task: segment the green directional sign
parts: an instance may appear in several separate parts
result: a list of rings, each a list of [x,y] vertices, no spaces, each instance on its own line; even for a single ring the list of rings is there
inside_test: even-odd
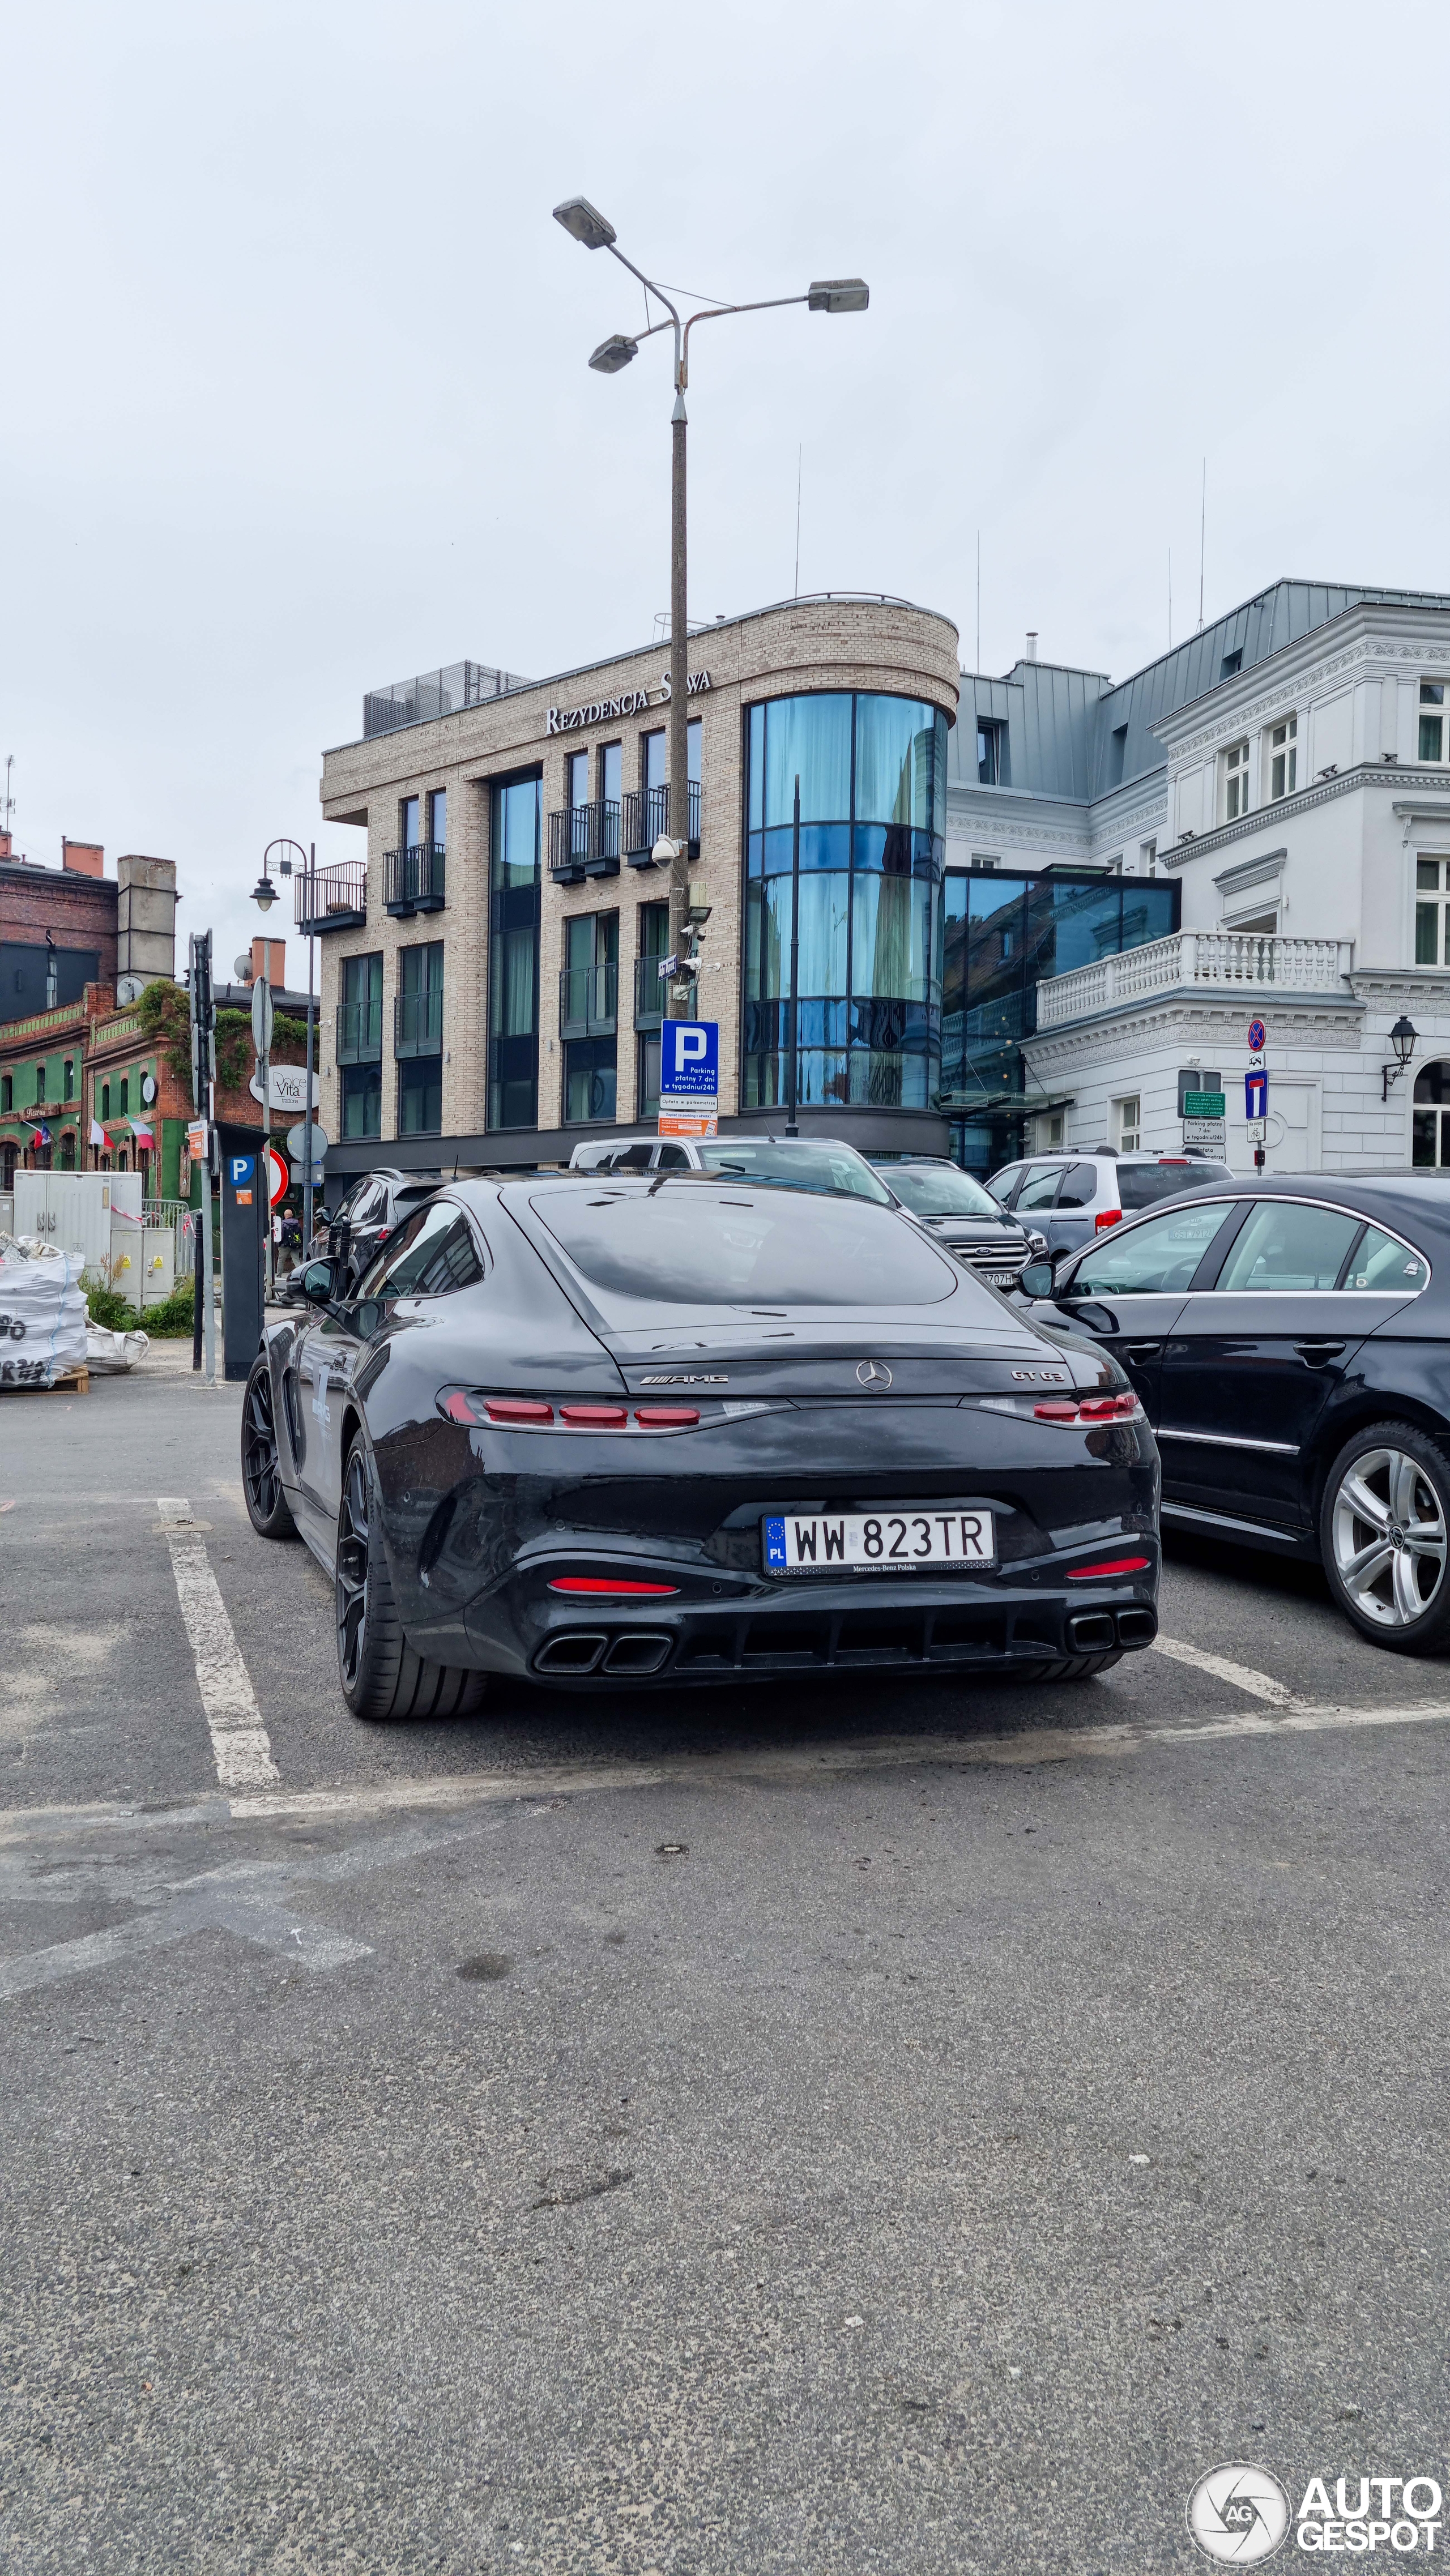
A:
[[[1185,1118],[1223,1120],[1226,1115],[1226,1094],[1221,1091],[1209,1092],[1189,1092],[1184,1095],[1182,1114]]]

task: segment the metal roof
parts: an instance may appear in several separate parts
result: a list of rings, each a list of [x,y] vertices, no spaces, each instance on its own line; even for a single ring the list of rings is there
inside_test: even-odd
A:
[[[1450,595],[1389,587],[1331,584],[1284,578],[1240,604],[1118,685],[1099,673],[1021,660],[1001,679],[962,672],[961,718],[950,740],[949,779],[954,786],[978,786],[975,727],[966,720],[973,698],[978,719],[1007,723],[1007,773],[1001,783],[1019,791],[1091,801],[1165,766],[1165,751],[1152,730],[1158,722],[1205,694],[1238,669],[1248,670],[1355,606],[1368,603],[1450,610]]]

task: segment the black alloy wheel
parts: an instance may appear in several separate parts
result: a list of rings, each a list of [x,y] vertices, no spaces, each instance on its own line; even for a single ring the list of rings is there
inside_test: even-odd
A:
[[[408,1645],[399,1617],[377,1518],[374,1478],[364,1441],[360,1432],[354,1436],[345,1465],[335,1553],[335,1605],[339,1675],[344,1698],[355,1716],[371,1720],[459,1716],[477,1711],[486,1693],[485,1675],[427,1662]]]
[[[250,1521],[259,1534],[274,1540],[294,1539],[299,1534],[283,1491],[269,1362],[264,1352],[254,1364],[244,1391],[241,1441],[243,1485]]]
[[[1321,1505],[1319,1535],[1323,1568],[1336,1603],[1363,1636],[1392,1652],[1431,1653],[1450,1647],[1450,1581],[1447,1577],[1447,1537],[1450,1533],[1450,1460],[1438,1443],[1410,1423],[1389,1421],[1366,1426],[1348,1442],[1330,1468]]]

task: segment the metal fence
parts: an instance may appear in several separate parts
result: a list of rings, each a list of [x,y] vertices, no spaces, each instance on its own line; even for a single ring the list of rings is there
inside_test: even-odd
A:
[[[365,740],[412,723],[427,721],[534,684],[520,675],[465,660],[367,692],[363,704],[363,733]]]

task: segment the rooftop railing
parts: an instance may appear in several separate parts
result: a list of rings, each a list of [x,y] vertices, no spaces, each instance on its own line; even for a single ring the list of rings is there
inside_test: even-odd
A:
[[[466,660],[367,692],[363,704],[363,738],[370,739],[407,725],[432,720],[534,684],[522,676]]]

